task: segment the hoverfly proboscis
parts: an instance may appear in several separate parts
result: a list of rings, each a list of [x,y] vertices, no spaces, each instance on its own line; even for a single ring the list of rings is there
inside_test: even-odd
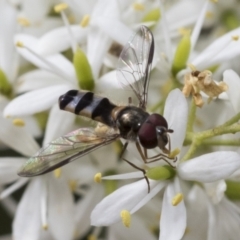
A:
[[[18,174],[24,177],[32,177],[46,173],[62,166],[87,154],[103,146],[111,143],[120,138],[122,138],[126,140],[120,157],[134,167],[142,171],[148,184],[148,193],[150,190],[149,180],[145,175],[145,170],[138,167],[122,157],[130,141],[135,142],[138,151],[145,164],[146,163],[154,162],[160,160],[174,160],[167,155],[171,152],[170,139],[169,134],[174,131],[168,128],[168,124],[164,117],[157,113],[149,114],[146,109],[149,81],[154,52],[154,39],[151,31],[145,26],[141,26],[137,33],[124,47],[120,55],[117,72],[117,79],[124,85],[129,86],[136,97],[138,101],[138,106],[132,106],[129,101],[129,106],[118,106],[110,102],[108,98],[98,96],[91,92],[80,91],[76,90],[71,90],[59,97],[59,105],[60,109],[90,118],[107,126],[109,130],[104,133],[100,132],[93,128],[81,128],[57,139],[51,142],[40,150],[24,164]],[[147,150],[152,148],[160,147],[162,152],[152,157],[148,157]]]

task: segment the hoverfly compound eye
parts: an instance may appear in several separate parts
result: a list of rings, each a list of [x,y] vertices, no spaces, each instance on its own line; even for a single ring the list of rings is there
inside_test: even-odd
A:
[[[154,125],[154,126],[158,126],[165,127],[165,129],[168,129],[168,124],[165,118],[159,114],[155,114],[157,113],[150,115],[147,120],[147,122],[148,122]]]
[[[166,119],[162,116],[158,114],[151,114],[142,125],[138,133],[138,138],[141,144],[144,148],[149,149],[157,147],[160,143],[162,149],[168,142],[168,138],[166,133],[168,132],[168,125]]]
[[[143,123],[138,133],[138,138],[141,144],[144,148],[149,149],[155,148],[158,144],[158,141],[157,137],[156,130],[155,126],[150,123],[146,122],[144,123]]]

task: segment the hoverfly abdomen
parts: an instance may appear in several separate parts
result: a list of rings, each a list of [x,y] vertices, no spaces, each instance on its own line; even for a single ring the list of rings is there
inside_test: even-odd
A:
[[[112,103],[106,98],[95,95],[91,92],[81,92],[77,90],[71,90],[59,97],[59,105],[60,109],[74,113],[78,115],[84,116],[105,124],[111,127],[114,127],[114,123],[111,114],[112,110],[117,106]]]

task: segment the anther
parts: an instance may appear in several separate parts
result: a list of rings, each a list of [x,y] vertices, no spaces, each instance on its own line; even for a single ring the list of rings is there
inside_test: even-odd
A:
[[[23,17],[19,17],[17,20],[17,21],[21,26],[28,27],[31,25],[28,19]]]
[[[84,15],[80,23],[80,26],[83,27],[83,28],[88,26],[89,24],[90,19],[90,15]]]
[[[120,214],[122,221],[123,225],[128,228],[130,227],[131,221],[131,215],[129,211],[127,210],[122,210]]]
[[[96,183],[101,183],[102,178],[102,174],[101,173],[97,173],[96,175],[95,173],[94,180]]]
[[[141,11],[145,10],[144,9],[144,5],[140,3],[134,3],[133,6],[134,10]]]
[[[179,193],[175,195],[172,199],[172,204],[173,206],[177,206],[183,199],[183,194],[181,193]]]
[[[68,5],[65,3],[61,3],[54,6],[54,11],[57,13],[59,13],[68,8]]]
[[[56,168],[58,169],[55,169],[53,173],[54,173],[55,178],[60,178],[62,173],[62,172],[61,168]]]
[[[13,125],[18,126],[16,127],[21,127],[25,126],[25,122],[21,119],[19,118],[17,118],[12,121]]]

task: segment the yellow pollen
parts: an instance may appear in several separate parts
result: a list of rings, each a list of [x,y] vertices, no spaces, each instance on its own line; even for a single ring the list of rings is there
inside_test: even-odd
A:
[[[19,47],[23,48],[24,46],[24,44],[22,42],[18,41],[17,43],[16,41],[16,46]]]
[[[239,40],[239,36],[237,35],[233,36],[232,35],[232,40],[237,41]]]
[[[181,27],[183,28],[179,28],[178,31],[180,35],[184,36],[188,34],[190,35],[191,31],[192,30],[187,28]]]
[[[207,16],[205,17],[209,19],[213,18],[214,15],[213,12],[207,11],[205,16]]]
[[[139,3],[134,3],[133,6],[134,10],[139,11],[143,11],[144,9],[145,8],[143,4]]]
[[[122,210],[120,214],[122,221],[123,225],[128,228],[130,227],[131,221],[131,215],[129,211],[127,210]]]
[[[102,179],[102,174],[101,173],[97,173],[96,175],[95,173],[94,180],[96,183],[101,183]]]
[[[177,206],[183,199],[183,194],[181,193],[179,193],[175,195],[172,200],[172,204],[173,206]]]
[[[96,240],[97,238],[95,235],[91,234],[89,236],[88,234],[87,240]]]
[[[57,13],[59,13],[64,10],[68,8],[68,5],[65,3],[61,3],[54,6],[54,11]]]
[[[43,230],[47,231],[48,229],[48,224],[47,226],[46,224],[42,226]]]
[[[18,126],[16,127],[21,127],[25,126],[25,122],[21,119],[19,118],[17,118],[12,121],[13,125]]]
[[[55,169],[53,173],[54,173],[54,177],[56,178],[60,178],[61,176],[62,171],[61,168],[56,168],[58,169]]]
[[[72,192],[74,192],[76,190],[77,186],[77,181],[75,180],[70,180],[69,183],[69,187]]]
[[[210,0],[211,2],[216,3],[219,1],[217,0]]]
[[[19,17],[17,20],[17,22],[21,25],[25,27],[29,27],[30,25],[30,23],[28,19],[23,17]]]
[[[180,153],[180,149],[178,148],[174,149],[173,152],[172,150],[168,156],[170,158],[174,158]]]
[[[84,15],[80,23],[81,28],[82,27],[85,27],[89,25],[90,17],[90,15]]]

